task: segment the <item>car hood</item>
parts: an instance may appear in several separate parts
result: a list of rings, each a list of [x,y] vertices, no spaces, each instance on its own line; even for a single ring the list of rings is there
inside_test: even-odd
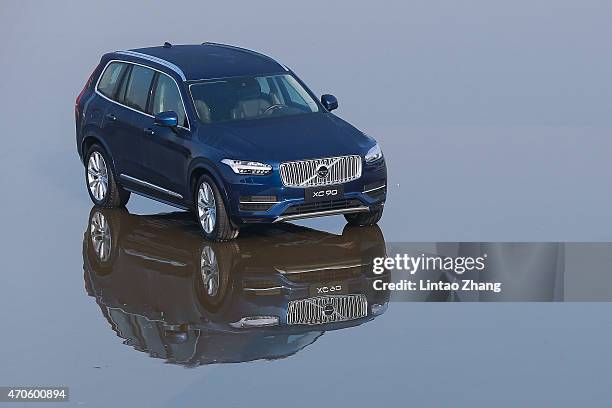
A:
[[[279,162],[304,159],[356,154],[363,156],[375,141],[346,122],[331,114],[325,113],[314,113],[301,115],[217,124],[203,129],[205,143],[216,148],[225,154],[228,158],[269,162]]]

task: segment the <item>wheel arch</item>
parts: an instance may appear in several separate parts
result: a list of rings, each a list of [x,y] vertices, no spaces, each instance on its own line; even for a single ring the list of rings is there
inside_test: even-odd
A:
[[[80,147],[82,155],[84,166],[86,159],[86,155],[89,149],[95,144],[100,145],[105,151],[108,155],[114,170],[116,169],[115,164],[115,160],[109,146],[105,141],[103,137],[97,132],[91,129],[86,132],[81,143]]]
[[[194,193],[198,179],[205,174],[209,175],[215,182],[221,193],[225,206],[227,209],[231,208],[229,204],[230,204],[229,196],[222,178],[214,163],[208,159],[204,158],[198,158],[193,160],[189,167],[187,182],[188,189],[187,194],[189,195],[188,200],[193,206]],[[228,211],[228,214],[231,218],[231,211]]]

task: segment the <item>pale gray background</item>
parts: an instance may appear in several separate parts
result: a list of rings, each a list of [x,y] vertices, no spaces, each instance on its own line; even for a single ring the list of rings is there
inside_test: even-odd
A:
[[[380,140],[390,166],[389,204],[383,223],[388,240],[567,240],[594,241],[612,239],[612,194],[609,159],[612,100],[611,3],[606,1],[531,0],[505,1],[420,1],[370,3],[354,2],[232,2],[152,2],[146,5],[123,2],[50,2],[2,1],[0,30],[3,58],[0,86],[3,139],[0,184],[12,197],[27,196],[33,184],[33,173],[39,170],[54,177],[41,188],[53,190],[66,206],[88,206],[73,141],[73,101],[103,52],[164,43],[196,43],[207,40],[241,45],[268,53],[294,69],[317,93],[332,92],[340,99],[339,115]],[[10,218],[30,211],[29,203],[10,211]]]
[[[590,0],[333,2],[329,1],[287,2],[82,2],[0,1],[0,131],[0,187],[2,194],[0,253],[3,262],[0,275],[0,384],[70,384],[73,400],[91,406],[122,405],[162,406],[218,404],[222,406],[333,405],[372,406],[384,401],[389,405],[442,406],[478,405],[517,406],[522,402],[539,406],[609,405],[610,375],[610,308],[607,304],[483,305],[393,304],[384,316],[360,328],[329,333],[295,357],[279,362],[207,367],[191,371],[166,365],[120,344],[95,304],[83,291],[81,242],[90,206],[74,144],[73,103],[102,52],[164,43],[226,42],[266,52],[293,68],[317,93],[332,92],[340,99],[339,115],[379,139],[389,163],[390,199],[381,225],[388,241],[611,241],[612,189],[609,182],[611,141],[612,3]],[[131,201],[129,211],[147,213],[165,211],[167,207],[137,198]],[[341,219],[306,221],[307,225],[339,231]]]

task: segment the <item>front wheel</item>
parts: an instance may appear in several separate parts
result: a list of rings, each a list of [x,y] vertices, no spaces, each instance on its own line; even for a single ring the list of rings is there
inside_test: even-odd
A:
[[[213,241],[225,241],[235,239],[238,235],[239,229],[232,224],[227,213],[222,197],[213,179],[209,175],[204,175],[200,177],[196,186],[195,203],[199,224],[206,238]]]
[[[376,224],[381,219],[383,212],[383,207],[378,207],[380,208],[373,209],[368,212],[358,213],[345,214],[344,216],[348,224],[352,226],[371,226]]]

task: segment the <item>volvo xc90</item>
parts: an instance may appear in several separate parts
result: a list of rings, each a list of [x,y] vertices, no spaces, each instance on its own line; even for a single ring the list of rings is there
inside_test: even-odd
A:
[[[339,106],[334,95],[324,94],[318,100],[293,71],[269,57],[253,51],[224,44],[174,45],[166,43],[162,46],[106,53],[77,98],[75,108],[77,149],[85,168],[85,177],[89,194],[94,204],[105,207],[120,207],[126,204],[132,192],[196,213],[203,233],[208,239],[223,241],[237,237],[240,227],[249,223],[267,223],[330,215],[343,214],[349,224],[363,226],[376,224],[382,216],[387,186],[385,160],[376,141],[330,112]]]

